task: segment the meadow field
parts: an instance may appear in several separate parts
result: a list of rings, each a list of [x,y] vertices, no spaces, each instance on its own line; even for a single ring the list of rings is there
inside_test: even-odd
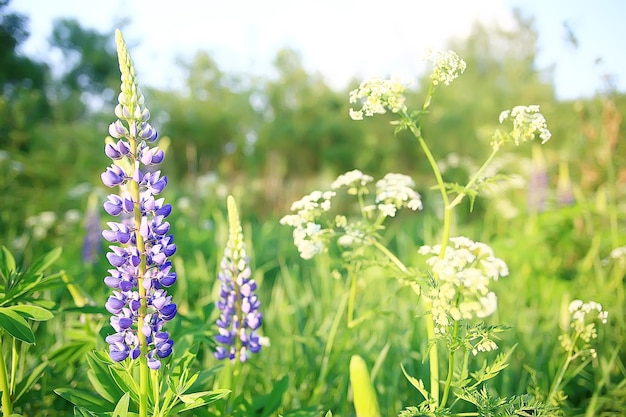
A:
[[[143,86],[120,34],[101,34],[63,22],[74,43],[57,42],[70,50],[95,50],[94,39],[117,46],[96,58],[85,53],[69,77],[53,80],[31,76],[29,84],[6,73],[0,112],[0,388],[4,416],[405,416],[626,416],[625,282],[626,270],[626,155],[623,118],[626,96],[615,90],[577,101],[560,102],[533,63],[532,24],[520,19],[516,33],[489,32],[486,27],[430,56],[430,72],[409,84],[393,79],[356,80],[348,91],[335,91],[304,70],[295,51],[284,50],[276,57],[277,80],[242,79],[223,73],[207,53],[189,63],[188,91],[163,91]],[[89,88],[71,83],[78,73],[90,77]],[[42,68],[19,61],[37,74]]]

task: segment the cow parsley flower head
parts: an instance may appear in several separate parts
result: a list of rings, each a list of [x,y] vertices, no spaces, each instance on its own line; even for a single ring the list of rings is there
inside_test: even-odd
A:
[[[349,99],[352,104],[362,101],[363,104],[361,110],[350,109],[350,117],[354,120],[362,120],[364,116],[372,116],[375,114],[384,114],[388,110],[396,113],[407,110],[404,93],[406,90],[406,86],[396,79],[392,79],[388,80],[379,78],[372,78],[361,83],[358,88],[350,92]]]
[[[429,76],[434,86],[441,84],[448,85],[462,74],[466,68],[466,62],[459,57],[455,52],[450,50],[446,51],[434,51],[429,49],[426,54],[426,60],[434,64],[434,68],[433,73]]]
[[[453,237],[441,257],[441,245],[429,246],[421,246],[418,252],[422,255],[432,255],[426,261],[434,278],[436,285],[423,293],[432,304],[432,312],[436,325],[435,331],[439,333],[446,333],[448,327],[454,321],[488,317],[497,310],[497,297],[489,288],[490,283],[508,274],[508,269],[504,261],[494,256],[493,250],[486,244],[479,242],[475,242],[466,237]]]
[[[608,312],[603,310],[602,305],[594,301],[584,302],[578,299],[571,301],[568,308],[569,318],[569,330],[559,336],[559,340],[564,350],[583,357],[588,356],[596,357],[597,353],[592,346],[592,340],[597,338],[597,333],[596,322],[599,321],[603,324],[606,324],[608,320]]]
[[[146,362],[151,369],[160,369],[162,359],[171,355],[173,343],[163,326],[176,315],[177,309],[166,289],[175,283],[176,277],[169,259],[176,251],[173,236],[169,234],[170,224],[165,220],[173,208],[161,198],[155,197],[167,186],[167,177],[152,168],[163,160],[163,152],[156,147],[150,145],[158,139],[157,131],[148,122],[151,114],[144,104],[144,98],[137,84],[134,68],[121,33],[117,30],[116,37],[121,75],[121,91],[115,111],[118,120],[110,125],[109,132],[117,141],[106,143],[105,154],[114,162],[101,176],[103,183],[110,188],[119,187],[120,193],[108,195],[104,208],[109,215],[118,217],[119,221],[107,223],[108,228],[102,232],[103,237],[112,244],[106,256],[113,268],[104,280],[105,284],[113,290],[104,307],[113,315],[109,322],[116,333],[106,337],[111,360],[122,361],[129,357],[134,360],[139,357],[142,344],[147,347]]]
[[[509,110],[502,111],[499,118],[500,125],[510,119],[513,123],[513,129],[504,138],[502,133],[498,131],[492,143],[492,147],[497,148],[506,138],[511,138],[516,145],[533,140],[538,136],[541,140],[542,144],[547,142],[551,137],[551,132],[549,131],[545,117],[541,114],[539,105],[530,105],[528,106],[517,106]]]
[[[408,175],[393,173],[389,173],[376,183],[376,201],[378,208],[385,216],[394,217],[397,210],[405,206],[414,211],[421,210],[422,206],[420,195],[414,190],[415,184],[413,180]]]
[[[220,295],[219,300],[216,304],[220,311],[220,315],[217,321],[218,331],[216,338],[218,345],[214,354],[217,359],[227,359],[243,362],[247,360],[250,353],[258,353],[261,348],[261,339],[258,333],[262,323],[262,315],[259,310],[260,302],[255,292],[257,285],[252,276],[243,236],[242,230],[234,198],[230,195],[227,200],[229,223],[229,237],[220,266],[218,277],[220,284]]]

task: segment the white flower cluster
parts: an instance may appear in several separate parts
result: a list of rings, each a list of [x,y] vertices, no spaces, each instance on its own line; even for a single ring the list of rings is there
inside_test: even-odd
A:
[[[353,195],[357,195],[361,191],[367,193],[367,184],[373,181],[373,177],[362,173],[359,169],[355,169],[339,176],[337,178],[331,185],[332,190],[336,190],[342,187],[348,187],[348,194]]]
[[[559,338],[562,347],[567,351],[572,351],[584,354],[588,352],[592,357],[596,357],[596,350],[589,347],[590,340],[597,338],[597,332],[594,320],[590,320],[586,318],[594,310],[597,314],[597,318],[601,323],[606,324],[608,320],[608,312],[603,310],[601,304],[594,301],[590,301],[586,303],[578,299],[571,301],[568,309],[570,316],[570,327],[574,332],[573,336],[568,333],[562,334]],[[583,345],[577,347],[577,340],[582,340]]]
[[[533,140],[537,134],[543,143],[548,141],[551,137],[551,132],[548,130],[545,118],[540,112],[540,106],[536,105],[530,105],[528,106],[517,106],[510,110],[506,110],[501,113],[499,118],[500,124],[509,119],[513,119],[513,130],[509,133],[516,145],[528,141]]]
[[[455,237],[450,239],[451,245],[446,247],[443,256],[440,256],[441,245],[429,246],[422,246],[418,252],[423,255],[433,254],[425,261],[430,267],[436,283],[432,288],[423,294],[433,303],[431,312],[436,323],[435,332],[440,333],[445,333],[448,326],[452,324],[451,319],[455,321],[467,319],[488,317],[497,310],[497,298],[495,293],[489,291],[489,284],[493,281],[497,281],[499,277],[508,275],[508,269],[503,260],[495,257],[492,249],[486,244],[479,242],[475,242],[466,237]]]
[[[280,224],[294,227],[293,235],[294,243],[298,249],[303,259],[311,259],[313,256],[326,250],[326,241],[330,236],[332,231],[327,229],[323,229],[321,225],[316,223],[318,218],[321,214],[330,210],[331,206],[331,199],[336,193],[332,191],[315,191],[310,194],[295,202],[291,205],[291,210],[296,212],[296,214],[286,215],[280,220]]]
[[[408,176],[401,174],[393,173],[389,173],[376,183],[376,202],[380,211],[387,217],[394,217],[397,210],[405,206],[414,211],[422,210],[422,203],[419,194],[413,188],[415,185],[414,181]]]
[[[339,235],[337,242],[340,246],[352,246],[366,243],[368,234],[375,228],[380,226],[385,217],[393,217],[400,208],[407,207],[415,211],[422,208],[420,196],[413,188],[415,184],[410,177],[400,174],[388,174],[382,179],[376,183],[376,195],[375,204],[363,205],[363,197],[369,194],[368,185],[374,181],[373,177],[365,174],[358,170],[353,170],[339,176],[331,185],[332,191],[315,191],[292,204],[291,209],[295,214],[286,215],[280,220],[281,224],[293,227],[294,242],[303,258],[308,259],[319,253],[326,251],[329,240],[334,236]],[[345,187],[349,195],[358,196],[361,209],[362,220],[349,222],[347,217],[343,215],[335,215],[334,221],[329,218],[328,213],[331,208],[331,199],[336,196],[336,191]],[[377,223],[374,227],[372,221],[373,217]],[[377,219],[374,215],[378,212]]]
[[[426,54],[425,60],[433,63],[435,68],[433,72],[430,76],[431,80],[434,85],[438,85],[441,83],[448,85],[462,74],[466,68],[466,62],[459,57],[455,52],[450,50],[446,51],[438,51],[428,50]]]
[[[351,91],[349,97],[350,103],[356,103],[363,99],[365,99],[361,110],[350,109],[350,117],[354,120],[362,120],[364,116],[372,116],[375,114],[384,114],[388,109],[395,113],[406,110],[405,97],[403,94],[406,90],[406,86],[397,80],[393,79],[389,80],[378,78],[374,78],[361,83],[358,89]]]

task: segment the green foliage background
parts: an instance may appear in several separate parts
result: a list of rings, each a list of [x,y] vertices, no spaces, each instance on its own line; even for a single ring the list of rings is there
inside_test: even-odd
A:
[[[438,207],[426,161],[410,138],[401,133],[395,138],[385,116],[357,123],[348,118],[348,91],[333,91],[318,75],[306,73],[297,51],[281,50],[275,58],[276,77],[258,78],[224,73],[208,53],[200,51],[191,62],[183,63],[187,76],[184,90],[144,89],[154,125],[159,129],[167,153],[162,169],[170,181],[164,197],[176,207],[170,220],[179,250],[174,260],[180,279],[174,292],[182,317],[172,338],[204,337],[200,367],[215,366],[211,350],[216,269],[226,240],[225,197],[230,192],[237,197],[265,315],[264,332],[272,342],[247,368],[246,388],[250,397],[268,392],[281,377],[290,378],[280,409],[286,415],[294,409],[332,409],[335,415],[355,415],[350,400],[348,364],[353,353],[362,356],[371,369],[383,415],[395,415],[405,405],[418,402],[419,396],[402,375],[400,362],[412,376],[427,372],[421,361],[426,348],[410,291],[372,269],[363,272],[367,287],[358,294],[358,312],[375,312],[355,328],[348,328],[341,305],[349,285],[339,268],[324,258],[303,262],[292,244],[290,229],[278,225],[278,219],[287,212],[292,201],[356,167],[378,179],[389,171],[412,175],[425,202],[424,213],[411,217],[402,214],[389,225],[386,238],[402,259],[412,260],[419,246],[437,236]],[[492,386],[503,394],[523,394],[529,384],[545,390],[558,363],[560,321],[570,299],[578,297],[600,301],[613,318],[602,339],[598,360],[567,387],[571,415],[625,413],[624,265],[604,263],[612,249],[625,243],[626,170],[623,115],[626,108],[626,94],[615,91],[576,101],[557,101],[549,72],[535,67],[537,35],[531,21],[518,15],[514,30],[476,26],[468,38],[451,42],[451,47],[468,63],[468,71],[449,88],[440,89],[423,131],[437,159],[448,162],[445,181],[463,181],[485,152],[501,111],[519,104],[540,104],[554,136],[533,159],[527,146],[500,160],[504,173],[519,174],[527,184],[517,187],[505,182],[491,196],[479,197],[472,212],[457,219],[456,232],[490,243],[508,265],[512,276],[498,283],[499,313],[493,320],[512,326],[501,345],[519,344],[510,368]],[[40,296],[55,301],[57,319],[36,326],[37,344],[27,349],[20,368],[23,375],[43,362],[47,367],[35,391],[18,406],[24,415],[64,415],[72,407],[51,390],[85,383],[85,353],[103,348],[109,322],[102,307],[108,292],[102,281],[108,267],[104,257],[90,264],[82,256],[88,198],[97,199],[97,215],[108,191],[101,185],[100,174],[109,163],[102,151],[119,81],[112,33],[99,33],[70,20],[56,21],[50,45],[65,54],[67,66],[60,77],[53,77],[46,63],[18,54],[18,45],[27,38],[27,19],[14,14],[1,2],[0,40],[0,243],[10,248],[24,265],[56,246],[64,249],[56,266],[73,286],[45,290]],[[528,201],[530,178],[542,169],[539,161],[544,161],[547,193],[545,206],[539,212]],[[568,167],[574,201],[571,205],[558,205],[557,183],[564,180],[563,166]],[[419,78],[408,95],[409,105],[419,103],[427,80]],[[79,298],[96,313],[82,316],[70,311]]]

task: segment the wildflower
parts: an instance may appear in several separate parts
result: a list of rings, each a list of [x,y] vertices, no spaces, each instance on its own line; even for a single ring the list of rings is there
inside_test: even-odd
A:
[[[492,249],[486,244],[479,242],[475,242],[466,237],[455,237],[450,239],[451,245],[446,247],[443,256],[440,256],[441,245],[429,246],[421,246],[418,252],[422,255],[433,255],[426,260],[435,279],[434,286],[423,293],[432,304],[431,312],[436,324],[435,332],[445,333],[452,320],[458,321],[463,319],[482,318],[488,317],[497,310],[497,297],[489,288],[490,283],[508,274],[508,269],[504,261],[495,257]]]
[[[389,173],[376,183],[376,201],[378,208],[385,216],[394,217],[397,210],[405,206],[414,211],[422,210],[422,204],[420,196],[413,188],[415,184],[411,178],[402,174]]]
[[[499,119],[500,124],[509,119],[513,121],[513,130],[503,137],[501,132],[497,131],[491,146],[497,148],[507,138],[511,138],[517,146],[521,143],[532,140],[538,135],[541,140],[542,145],[551,138],[551,132],[548,130],[546,121],[544,117],[540,112],[540,106],[536,105],[531,105],[527,106],[517,106],[512,109],[501,112]]]
[[[432,83],[436,86],[441,83],[448,85],[462,74],[466,68],[466,62],[459,57],[455,52],[450,50],[446,51],[436,51],[428,50],[425,59],[426,60],[434,64],[435,68],[430,76]]]
[[[589,355],[595,358],[596,354],[595,349],[591,348],[591,340],[597,338],[596,324],[592,319],[588,319],[589,315],[595,312],[595,318],[605,325],[608,320],[608,312],[603,310],[601,304],[594,301],[584,302],[578,299],[571,301],[568,308],[569,316],[569,324],[572,334],[568,332],[559,336],[559,340],[562,346],[565,350],[582,356]]]
[[[109,215],[121,217],[119,222],[107,222],[108,228],[102,232],[103,237],[112,244],[107,258],[113,267],[103,282],[114,290],[104,306],[112,315],[110,322],[116,333],[106,337],[111,360],[122,361],[128,358],[137,359],[145,346],[147,364],[152,369],[160,369],[161,360],[171,355],[173,343],[167,332],[163,330],[164,324],[176,315],[177,307],[165,290],[176,282],[176,275],[169,260],[176,250],[172,235],[168,234],[170,226],[165,219],[171,212],[171,205],[165,203],[164,199],[154,197],[162,192],[167,184],[167,177],[161,175],[160,171],[148,172],[148,166],[158,165],[163,159],[162,151],[149,145],[158,139],[157,131],[148,122],[151,114],[144,104],[144,98],[137,84],[134,68],[121,33],[117,30],[116,37],[121,75],[121,91],[115,111],[118,120],[110,125],[109,134],[119,141],[105,144],[105,154],[114,162],[101,176],[104,184],[110,187],[120,187],[120,194],[110,194],[103,206]]]
[[[91,265],[95,264],[101,252],[101,233],[100,214],[97,208],[97,201],[93,193],[88,200],[84,222],[85,234],[82,251],[82,258],[84,263]]]
[[[363,105],[361,110],[350,109],[350,117],[354,120],[362,120],[364,116],[372,116],[375,114],[384,114],[388,109],[395,113],[406,111],[405,98],[403,94],[407,87],[397,80],[385,80],[378,78],[374,78],[361,83],[358,89],[351,91],[349,97],[350,103],[356,103],[364,99]]]
[[[280,224],[294,227],[293,234],[294,241],[303,259],[310,259],[317,254],[325,251],[328,238],[333,234],[331,229],[323,229],[321,225],[317,223],[318,217],[322,214],[329,211],[331,207],[331,198],[336,195],[334,191],[315,191],[292,204],[291,210],[296,212],[296,214],[287,215],[280,219]]]
[[[356,169],[343,174],[338,176],[336,180],[331,184],[331,188],[334,190],[338,189],[344,186],[348,188],[348,194],[352,195],[356,195],[360,193],[367,194],[367,184],[373,181],[373,177],[362,173],[360,170]]]
[[[220,296],[217,306],[220,311],[220,316],[217,321],[218,331],[216,338],[218,345],[214,354],[217,359],[228,359],[246,362],[249,352],[258,353],[261,347],[261,338],[257,335],[257,331],[262,325],[262,315],[259,311],[260,303],[255,292],[257,285],[252,277],[240,222],[234,198],[230,195],[227,200],[229,223],[229,237],[220,266],[218,277],[220,284]]]

